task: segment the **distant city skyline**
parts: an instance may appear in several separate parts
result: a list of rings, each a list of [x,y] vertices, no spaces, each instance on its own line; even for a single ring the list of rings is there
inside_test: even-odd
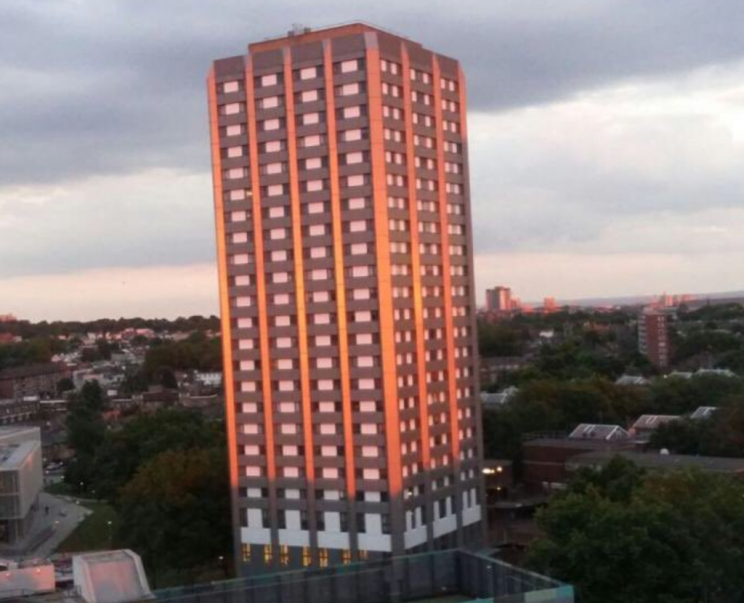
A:
[[[534,0],[511,6],[465,1],[455,16],[444,0],[421,4],[386,1],[362,8],[330,0],[308,3],[280,1],[264,8],[220,0],[209,5],[187,0],[175,11],[161,3],[30,2],[7,0],[0,5],[0,73],[5,83],[0,105],[0,271],[0,311],[34,319],[88,319],[101,317],[212,314],[218,310],[214,241],[204,223],[212,223],[210,160],[205,150],[207,102],[199,83],[211,59],[244,47],[245,40],[283,34],[297,21],[313,28],[358,18],[392,28],[461,59],[469,76],[470,144],[478,302],[483,305],[485,288],[507,282],[525,300],[651,295],[660,291],[698,293],[742,290],[744,255],[744,173],[740,168],[744,137],[744,41],[739,32],[744,6],[732,0],[681,0],[672,4],[570,0],[557,15]]]

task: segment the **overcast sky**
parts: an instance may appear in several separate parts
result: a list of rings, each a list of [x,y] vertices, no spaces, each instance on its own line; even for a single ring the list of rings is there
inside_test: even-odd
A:
[[[458,0],[378,0],[368,3],[315,0],[1,0],[0,15],[0,309],[33,319],[163,316],[216,312],[216,282],[205,78],[212,59],[243,53],[248,42],[284,33],[295,22],[314,27],[362,19],[408,36],[461,60],[469,80],[471,164],[479,302],[486,286],[509,284],[522,299],[595,297],[670,292],[711,292],[744,289],[744,3],[739,0]]]

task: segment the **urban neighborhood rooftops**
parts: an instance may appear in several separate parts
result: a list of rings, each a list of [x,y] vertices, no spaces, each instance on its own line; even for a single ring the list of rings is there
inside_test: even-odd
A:
[[[712,415],[719,407],[705,406],[701,406],[696,409],[690,416],[691,419],[696,420],[706,419],[712,416]]]
[[[681,417],[677,415],[660,415],[646,414],[639,417],[632,426],[632,430],[637,431],[652,431],[656,429],[661,425],[674,421],[679,420]]]
[[[569,434],[568,438],[573,440],[580,439],[586,439],[610,441],[613,440],[625,440],[630,438],[630,433],[618,425],[596,424],[580,424]]]

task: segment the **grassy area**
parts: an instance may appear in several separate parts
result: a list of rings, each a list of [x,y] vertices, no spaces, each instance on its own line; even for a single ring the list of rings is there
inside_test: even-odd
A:
[[[85,507],[93,511],[75,530],[69,537],[62,542],[56,552],[75,552],[108,549],[114,544],[111,539],[118,526],[118,515],[112,506],[104,503],[85,503]]]
[[[54,495],[63,496],[74,496],[75,492],[72,490],[71,486],[63,481],[60,481],[55,483],[46,485],[44,489],[47,492]]]

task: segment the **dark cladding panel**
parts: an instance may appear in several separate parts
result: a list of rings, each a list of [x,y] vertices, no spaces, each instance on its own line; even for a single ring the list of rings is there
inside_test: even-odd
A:
[[[378,33],[377,36],[381,55],[385,57],[399,62],[401,57],[401,41],[399,38],[383,33]]]
[[[255,72],[268,71],[283,67],[283,53],[281,49],[276,49],[263,52],[256,52],[252,54],[253,64]]]
[[[418,69],[422,69],[426,71],[431,71],[432,65],[432,52],[424,49],[417,45],[407,44],[411,66]]]
[[[365,48],[364,34],[356,34],[349,36],[342,36],[332,39],[332,51],[334,59],[340,58],[344,58],[345,56],[358,54],[364,52]]]
[[[215,75],[217,79],[221,79],[240,75],[241,77],[243,75],[245,66],[245,56],[235,56],[214,61],[213,66],[214,64]]]
[[[321,41],[311,43],[298,45],[291,47],[292,60],[293,66],[301,66],[304,64],[316,64],[322,61],[323,55],[323,45]]]
[[[441,73],[444,77],[451,79],[457,79],[458,75],[458,62],[452,58],[442,55],[437,55],[439,62]]]

